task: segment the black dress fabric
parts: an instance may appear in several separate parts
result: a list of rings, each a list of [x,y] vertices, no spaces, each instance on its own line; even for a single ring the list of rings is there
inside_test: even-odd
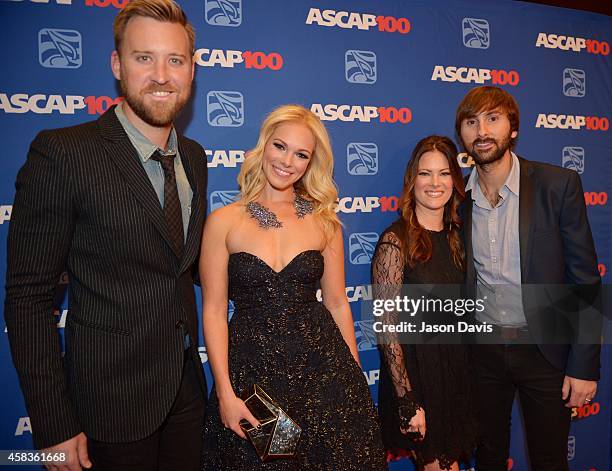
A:
[[[218,400],[214,387],[209,402],[204,430],[203,470],[344,470],[387,470],[378,417],[364,375],[353,357],[329,311],[316,298],[317,283],[323,274],[324,266],[323,256],[319,251],[309,250],[299,254],[279,273],[253,254],[242,252],[231,254],[228,269],[230,296],[236,307],[229,326],[229,367],[231,383],[237,395],[254,383],[260,385],[303,430],[298,447],[297,459],[283,459],[262,464],[251,444],[224,427],[220,421]]]
[[[442,469],[449,468],[453,462],[470,460],[477,441],[477,416],[473,374],[470,367],[470,351],[467,345],[457,344],[400,344],[399,337],[396,345],[380,344],[381,360],[378,406],[382,424],[383,443],[391,458],[414,455],[419,466],[438,460]],[[399,295],[402,284],[462,284],[464,279],[463,273],[453,262],[447,232],[428,231],[432,244],[432,256],[430,260],[410,268],[405,266],[399,240],[392,224],[380,237],[373,259],[373,285],[396,287]],[[404,394],[414,399],[425,411],[426,435],[423,441],[416,441],[401,433],[398,397]]]

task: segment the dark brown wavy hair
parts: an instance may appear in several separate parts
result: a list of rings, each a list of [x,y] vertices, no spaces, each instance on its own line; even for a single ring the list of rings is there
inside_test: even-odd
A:
[[[509,93],[499,87],[489,86],[480,86],[472,89],[467,93],[458,106],[456,113],[455,129],[458,137],[462,140],[461,135],[461,125],[463,120],[474,117],[483,112],[488,112],[498,110],[506,114],[510,123],[511,131],[519,131],[520,119],[520,114],[517,102]],[[517,142],[517,137],[511,139],[510,144],[512,150]]]
[[[443,225],[448,237],[453,261],[462,271],[465,266],[465,257],[460,235],[461,223],[457,211],[459,205],[465,196],[464,182],[461,170],[457,161],[457,148],[451,139],[443,136],[431,135],[418,142],[413,151],[405,172],[402,193],[399,203],[399,208],[401,216],[397,226],[397,234],[400,240],[406,264],[411,268],[420,263],[424,263],[431,259],[432,253],[432,242],[427,230],[420,225],[415,213],[416,202],[414,192],[415,182],[418,172],[420,159],[425,152],[437,151],[443,154],[447,159],[453,183],[453,189],[451,197],[444,207]]]

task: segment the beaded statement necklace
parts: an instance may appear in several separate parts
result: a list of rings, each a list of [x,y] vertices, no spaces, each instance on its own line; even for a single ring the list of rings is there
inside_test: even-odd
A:
[[[276,214],[268,208],[257,202],[252,201],[246,204],[246,208],[251,218],[255,219],[258,223],[258,226],[264,229],[275,228],[280,228],[284,226],[278,218]],[[294,192],[295,196],[293,204],[296,216],[301,219],[314,211],[314,206],[312,202],[304,198],[296,192]]]

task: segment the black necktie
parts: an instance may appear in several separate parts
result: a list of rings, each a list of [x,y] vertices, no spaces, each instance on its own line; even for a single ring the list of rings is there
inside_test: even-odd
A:
[[[150,158],[160,163],[164,172],[164,214],[167,226],[174,250],[178,258],[182,257],[184,245],[184,232],[181,205],[178,193],[175,175],[174,164],[174,159],[175,155],[163,155],[157,150]]]

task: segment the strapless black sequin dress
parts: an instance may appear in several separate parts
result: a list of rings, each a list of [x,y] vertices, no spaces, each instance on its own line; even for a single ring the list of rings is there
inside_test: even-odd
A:
[[[258,384],[303,428],[296,459],[287,459],[261,464],[251,444],[224,427],[220,421],[217,396],[213,386],[204,429],[203,470],[251,470],[255,469],[278,470],[385,470],[386,465],[377,416],[364,375],[353,357],[329,311],[316,298],[317,283],[324,271],[323,255],[319,251],[311,250],[300,253],[278,273],[259,258],[246,252],[230,254],[228,270],[230,298],[234,301],[235,310],[229,326],[229,360],[230,378],[237,395],[254,382]]]

